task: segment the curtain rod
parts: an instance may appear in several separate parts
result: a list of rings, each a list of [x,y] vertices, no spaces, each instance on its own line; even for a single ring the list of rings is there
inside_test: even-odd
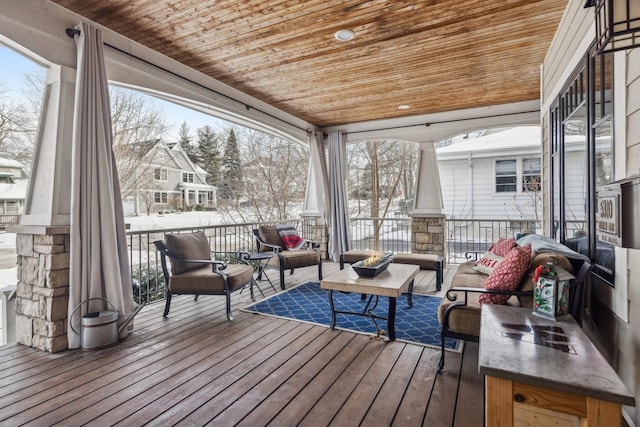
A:
[[[177,73],[156,64],[126,51],[122,49],[105,42],[103,42],[103,45],[144,63],[162,71],[170,74],[178,78],[188,82],[206,90],[214,94],[232,101],[244,106],[247,111],[254,110],[269,117],[308,133],[312,131],[309,129],[300,127],[265,111],[247,104],[241,101],[202,84],[194,81]],[[68,28],[65,31],[70,38],[73,38],[81,33],[81,31],[76,29]]]
[[[405,125],[392,127],[373,129],[357,131],[347,132],[346,135],[354,134],[372,132],[391,130],[411,128],[420,126],[429,127],[433,125],[466,121],[502,117],[514,115],[513,113],[506,113],[502,114],[498,114],[477,117],[457,119],[446,120],[435,122],[430,122],[419,124],[409,125]],[[528,111],[524,111],[516,113],[517,114],[539,113],[540,110],[532,110]]]

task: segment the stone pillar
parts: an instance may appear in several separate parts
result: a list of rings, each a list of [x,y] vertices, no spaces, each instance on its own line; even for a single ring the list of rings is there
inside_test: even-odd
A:
[[[17,261],[16,324],[16,341],[49,352],[56,352],[68,348],[67,333],[67,324],[69,285],[70,243],[70,201],[73,116],[75,85],[75,70],[66,66],[54,65],[48,69],[44,100],[40,121],[24,214],[20,217],[20,224],[6,227],[8,231],[16,234]]]
[[[443,257],[446,264],[445,235],[445,215],[439,215],[441,216],[415,217],[412,218],[411,233],[411,249],[412,253],[436,254]]]
[[[33,226],[14,226],[12,230],[17,233],[16,242],[18,261],[16,304],[16,341],[49,352],[57,352],[68,348],[67,335],[67,323],[69,288],[69,251],[70,237],[68,227],[53,227],[37,229]]]
[[[445,215],[436,154],[433,142],[422,142],[420,147],[416,185],[413,209],[410,215],[412,219],[412,253],[428,253],[442,256],[446,263],[445,232]]]

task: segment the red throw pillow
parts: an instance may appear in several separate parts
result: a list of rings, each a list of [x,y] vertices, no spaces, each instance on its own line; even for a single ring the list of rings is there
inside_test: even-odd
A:
[[[517,289],[528,267],[531,254],[531,244],[526,246],[513,248],[504,258],[502,262],[497,266],[485,282],[484,287],[486,289],[513,290]],[[509,298],[509,295],[497,295],[481,294],[479,297],[479,303],[500,304],[505,304]]]
[[[489,251],[499,256],[504,257],[516,246],[515,238],[511,238],[505,239],[501,238],[489,248]]]

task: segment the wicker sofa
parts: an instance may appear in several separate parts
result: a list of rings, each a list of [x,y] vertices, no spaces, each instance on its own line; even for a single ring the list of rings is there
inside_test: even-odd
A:
[[[485,289],[485,283],[490,275],[476,270],[477,261],[470,261],[460,265],[452,280],[451,287],[447,290],[439,308],[438,316],[441,327],[442,351],[439,366],[440,371],[444,367],[445,347],[445,341],[447,337],[462,339],[477,342],[480,334],[481,303],[480,299],[482,294],[508,294],[507,304],[518,306],[532,307],[534,285],[532,280],[534,271],[539,265],[544,265],[550,261],[563,268],[575,276],[574,284],[571,289],[570,300],[570,313],[577,321],[581,321],[582,309],[584,304],[583,283],[591,267],[588,258],[546,237],[532,234],[523,237],[515,242],[517,246],[531,245],[532,249],[530,261],[516,289],[511,291]]]

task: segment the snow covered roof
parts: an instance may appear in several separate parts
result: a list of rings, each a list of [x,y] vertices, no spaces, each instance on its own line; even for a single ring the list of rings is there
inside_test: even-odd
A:
[[[28,179],[19,179],[12,183],[0,183],[0,200],[24,200],[26,196],[28,185]]]
[[[473,154],[473,157],[495,157],[497,153],[506,155],[523,154],[539,154],[541,149],[541,132],[539,126],[520,126],[485,134],[476,138],[469,139],[436,149],[438,159],[448,159],[467,158],[469,154]]]
[[[15,160],[0,157],[0,167],[20,168],[20,169],[24,167],[25,166],[21,163]]]

